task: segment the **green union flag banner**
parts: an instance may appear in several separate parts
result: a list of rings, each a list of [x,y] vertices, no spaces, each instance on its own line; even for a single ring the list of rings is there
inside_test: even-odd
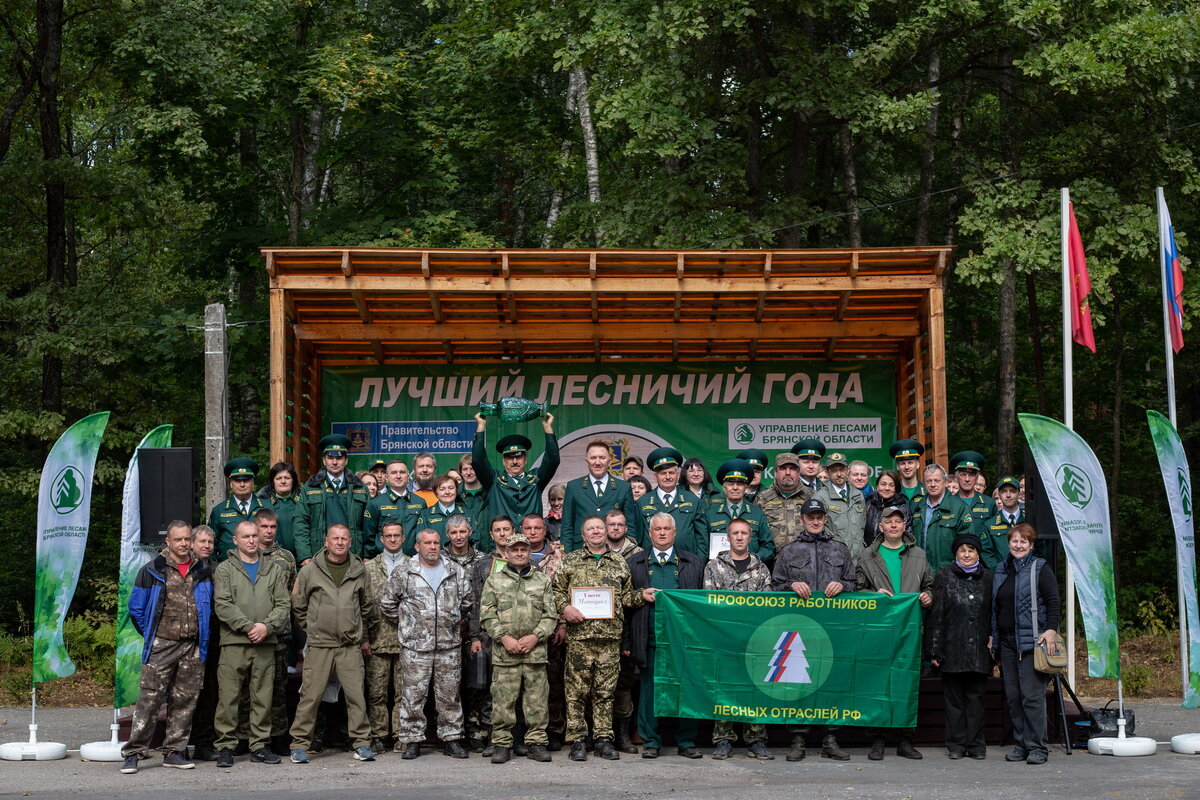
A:
[[[760,593],[695,590],[671,590],[657,593],[655,617],[656,642],[654,705],[655,715],[748,722],[893,727],[914,727],[916,722],[921,646],[921,616],[917,594],[894,598],[878,593],[848,593],[829,598],[817,593],[807,599],[790,592]]]

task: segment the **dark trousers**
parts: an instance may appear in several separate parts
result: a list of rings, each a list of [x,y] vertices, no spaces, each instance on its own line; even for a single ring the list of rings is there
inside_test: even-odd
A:
[[[647,648],[647,665],[641,669],[640,698],[637,711],[637,722],[638,732],[645,747],[657,748],[661,749],[662,743],[658,728],[659,720],[653,708],[653,687],[655,648]],[[694,747],[697,734],[698,724],[697,720],[689,718],[676,718],[675,744],[680,748]]]
[[[1047,677],[1036,672],[1032,652],[1019,654],[1013,645],[1002,641],[1000,649],[1001,675],[1003,680],[1006,698],[1012,723],[1014,743],[1027,753],[1047,753],[1046,730],[1047,719],[1046,706],[1046,689]]]
[[[943,685],[945,718],[945,743],[948,751],[962,753],[981,753],[985,752],[984,727],[984,701],[987,679],[987,674],[975,672],[943,673],[941,675]]]

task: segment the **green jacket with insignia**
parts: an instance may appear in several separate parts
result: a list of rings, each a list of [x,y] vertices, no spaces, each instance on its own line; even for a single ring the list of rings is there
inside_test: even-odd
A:
[[[742,501],[741,517],[751,525],[751,538],[749,550],[765,562],[774,558],[776,550],[771,530],[764,512],[758,506]],[[733,518],[726,500],[709,506],[706,517],[708,525],[709,540],[696,543],[696,549],[693,553],[706,560],[716,557],[717,553],[709,553],[712,534],[724,533]],[[681,541],[677,545],[682,549],[687,549]]]
[[[488,577],[482,589],[481,606],[481,624],[496,644],[491,650],[493,663],[500,666],[528,663],[541,664],[547,661],[547,641],[557,625],[557,613],[551,579],[530,564],[520,574],[510,565]],[[519,639],[530,634],[537,635],[538,643],[529,653],[522,655],[510,654],[498,641],[506,635]]]
[[[974,532],[975,527],[971,512],[961,500],[944,492],[940,503],[931,520],[926,526],[926,512],[929,500],[928,496],[922,497],[913,507],[913,535],[916,542],[925,552],[932,573],[936,574],[941,568],[954,562],[954,555],[951,551],[953,540],[960,533]]]
[[[295,520],[296,555],[299,563],[311,558],[324,547],[328,523],[327,503],[340,502],[345,504],[347,524],[351,534],[351,554],[361,557],[364,552],[363,529],[365,511],[370,498],[368,490],[359,478],[348,471],[344,473],[342,491],[336,494],[328,483],[325,470],[319,470],[302,486],[300,496],[300,509]]]
[[[383,524],[390,522],[398,522],[402,525],[404,536],[402,548],[404,553],[410,556],[415,554],[415,537],[421,517],[427,507],[422,498],[410,492],[402,496],[395,493],[391,486],[387,487],[368,502],[364,517],[364,549],[367,556],[372,557],[383,552],[382,542],[380,537]]]
[[[699,497],[691,492],[677,486],[672,493],[672,501],[669,508],[663,504],[657,490],[651,490],[637,500],[638,513],[635,519],[629,521],[629,533],[642,548],[649,546],[649,535],[650,519],[656,514],[665,512],[671,515],[676,524],[676,541],[682,549],[695,554],[699,542],[708,543],[707,504]]]
[[[602,495],[596,495],[593,478],[590,473],[584,477],[574,479],[566,484],[560,532],[560,542],[567,553],[583,547],[582,528],[584,520],[591,516],[603,517],[609,510],[617,509],[625,513],[628,528],[635,530],[639,519],[638,508],[628,483],[609,475]],[[515,520],[519,527],[519,520]]]
[[[261,499],[255,494],[251,494],[248,500],[248,512],[244,514],[240,511],[236,500],[232,495],[212,508],[209,517],[209,527],[213,529],[215,538],[215,548],[213,552],[213,559],[218,562],[224,559],[227,553],[234,548],[234,530],[241,521],[254,521],[253,516],[260,509],[265,507]]]
[[[488,512],[491,516],[506,515],[513,519],[515,528],[519,529],[521,517],[531,513],[543,514],[542,493],[549,487],[559,466],[560,460],[557,439],[554,434],[546,434],[544,452],[537,472],[526,472],[514,477],[503,471],[496,473],[487,458],[484,432],[476,431],[472,452],[472,462],[478,479],[486,491]],[[481,537],[480,548],[487,550]]]
[[[461,505],[467,510],[465,512],[471,522],[474,533],[472,538],[478,548],[484,552],[489,552],[495,547],[490,535],[490,513],[488,503],[488,493],[482,486],[475,490],[466,490],[460,486]]]
[[[644,604],[643,596],[633,590],[630,572],[626,561],[613,551],[608,551],[598,556],[585,549],[580,549],[565,555],[553,579],[556,609],[559,615],[572,601],[572,588],[609,586],[613,588],[615,612],[613,619],[595,619],[567,624],[568,637],[574,641],[590,641],[618,643],[622,637],[625,608],[637,608]]]

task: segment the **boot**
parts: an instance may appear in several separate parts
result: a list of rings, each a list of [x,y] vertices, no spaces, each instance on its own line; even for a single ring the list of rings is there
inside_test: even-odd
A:
[[[596,739],[595,744],[595,755],[601,759],[610,760],[619,760],[620,755],[614,748],[611,740],[606,737],[601,737]]]
[[[877,736],[873,738],[871,749],[868,755],[868,760],[877,761],[883,760],[885,751],[885,738]]]
[[[822,739],[821,756],[839,761],[847,761],[850,757],[845,751],[841,749],[834,735],[828,734]]]
[[[638,752],[638,748],[633,742],[630,735],[631,718],[627,717],[619,717],[614,720],[614,730],[615,746],[618,751],[629,754],[634,754]]]
[[[902,738],[897,748],[897,755],[907,759],[918,760],[922,759],[923,755],[914,747],[910,738]]]
[[[803,735],[795,735],[791,743],[790,749],[785,759],[790,762],[797,762],[803,760],[806,755],[806,744]]]

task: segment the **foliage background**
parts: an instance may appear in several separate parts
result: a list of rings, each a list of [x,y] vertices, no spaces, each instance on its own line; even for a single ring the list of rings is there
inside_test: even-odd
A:
[[[1185,261],[1198,220],[1197,6],[1196,2],[1076,0],[662,0],[427,0],[100,0],[82,7],[59,0],[15,0],[0,7],[0,241],[0,440],[7,455],[0,472],[0,578],[0,627],[15,631],[30,615],[36,490],[39,466],[64,424],[101,407],[113,413],[98,469],[89,558],[76,603],[81,610],[99,603],[97,579],[117,572],[120,484],[130,450],[151,426],[173,422],[177,444],[202,446],[202,308],[223,301],[237,326],[230,329],[235,450],[266,460],[266,280],[256,248],[269,245],[728,247],[838,247],[952,243],[959,249],[946,292],[951,449],[981,449],[995,465],[1021,465],[1017,410],[1062,417],[1058,271],[1058,187],[1071,186],[1091,265],[1097,356],[1076,349],[1076,425],[1110,471],[1122,622],[1145,628],[1147,608],[1170,620],[1174,598],[1173,541],[1143,409],[1165,408],[1153,188],[1165,185]],[[1196,344],[1177,359],[1180,428],[1193,459],[1197,448]],[[1200,282],[1191,280],[1184,303],[1190,327]]]

